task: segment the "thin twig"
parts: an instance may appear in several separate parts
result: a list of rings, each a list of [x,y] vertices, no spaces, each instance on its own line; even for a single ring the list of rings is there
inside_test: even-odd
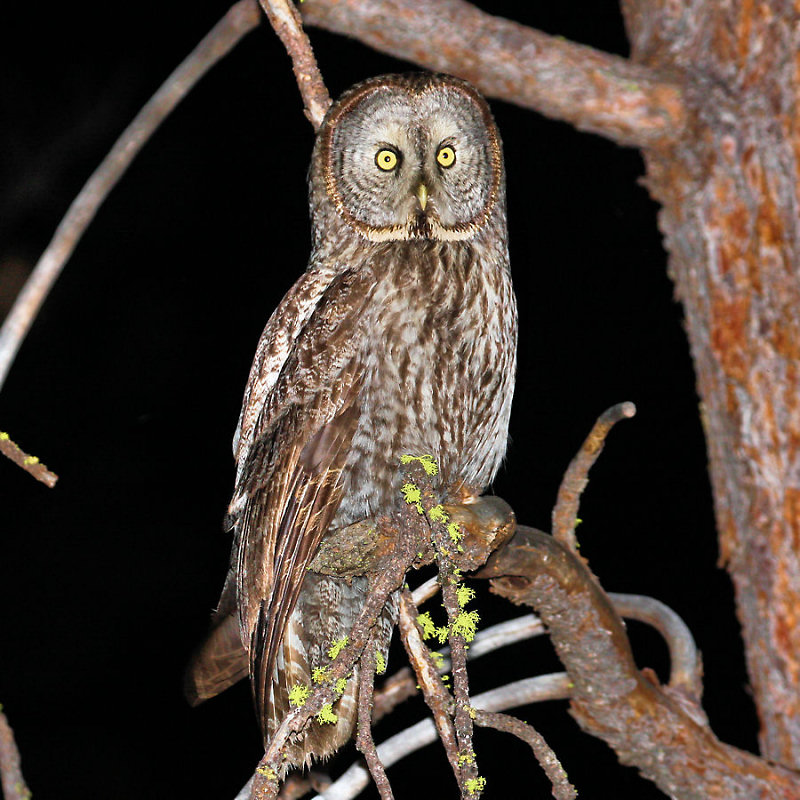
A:
[[[440,584],[438,576],[434,576],[413,590],[412,596],[414,604],[418,607],[437,594],[440,588]]]
[[[12,729],[0,705],[0,782],[5,800],[29,800],[31,793],[26,784],[21,769],[19,752]]]
[[[519,23],[483,12],[465,0],[306,0],[301,7],[305,23],[353,37],[376,49],[433,70],[450,73],[469,80],[487,95],[528,108],[623,144],[645,147],[676,138],[685,125],[688,116],[682,90],[670,77],[650,67],[523,26]]]
[[[588,473],[601,452],[607,435],[615,423],[625,418],[632,418],[636,412],[635,404],[629,402],[623,402],[608,409],[599,417],[579,451],[569,464],[559,488],[557,499],[552,515],[553,536],[577,554],[578,546],[575,534],[580,497],[588,482]]]
[[[280,38],[292,60],[293,69],[304,104],[304,113],[317,132],[331,103],[330,97],[319,70],[308,38],[303,29],[302,20],[298,11],[290,0],[258,0],[276,33]]]
[[[16,300],[0,331],[0,387],[2,387],[12,363],[41,306],[98,209],[141,149],[161,123],[209,69],[233,48],[242,37],[260,22],[260,14],[254,0],[239,0],[170,76],[136,116],[89,179],[73,202]]]
[[[569,679],[564,672],[521,680],[480,694],[472,698],[473,708],[489,711],[499,711],[544,700],[563,699],[570,697]],[[437,730],[431,719],[426,719],[389,738],[378,746],[378,754],[385,767],[390,767],[411,753],[437,740]],[[359,763],[355,763],[322,794],[317,795],[313,800],[352,800],[366,787],[370,780],[369,772]],[[247,794],[240,794],[236,800],[246,800]]]
[[[0,452],[35,478],[52,489],[58,480],[58,476],[41,463],[38,457],[30,455],[21,449],[10,437],[8,433],[0,431]]]
[[[361,659],[361,668],[358,695],[358,731],[356,741],[357,748],[364,756],[371,775],[382,800],[394,800],[394,796],[384,767],[378,755],[372,732],[372,717],[371,713],[376,660],[375,655],[375,639],[373,635]]]
[[[568,779],[565,771],[556,755],[541,735],[531,725],[512,716],[496,712],[489,712],[481,710],[476,710],[475,715],[476,724],[503,732],[510,733],[529,744],[537,760],[553,786],[553,796],[558,800],[574,800],[577,796],[577,792]]]
[[[466,636],[458,632],[457,621],[462,612],[462,605],[459,601],[460,572],[456,569],[451,556],[457,545],[456,539],[463,538],[463,534],[455,531],[452,539],[446,524],[450,517],[445,517],[444,521],[433,521],[431,528],[433,541],[436,549],[443,603],[448,617],[448,641],[450,648],[455,706],[452,716],[457,740],[459,769],[457,775],[462,796],[480,794],[480,791],[468,791],[467,787],[478,778],[478,766],[472,743],[473,733],[467,664]]]
[[[431,710],[436,728],[455,776],[459,777],[458,748],[453,722],[448,713],[448,707],[452,699],[449,692],[443,684],[429,650],[424,643],[416,620],[418,615],[408,590],[400,592],[399,613],[399,631],[427,705]]]

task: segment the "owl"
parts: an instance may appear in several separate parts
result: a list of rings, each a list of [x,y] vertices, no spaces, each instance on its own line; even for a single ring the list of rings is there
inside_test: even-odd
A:
[[[442,501],[470,502],[491,482],[505,453],[516,363],[517,316],[508,260],[504,169],[500,137],[486,102],[470,84],[449,76],[425,74],[379,76],[350,88],[330,109],[316,137],[309,174],[312,250],[308,267],[269,319],[256,351],[234,440],[236,479],[228,516],[233,533],[231,565],[209,638],[188,672],[187,691],[192,702],[200,702],[248,675],[266,744],[290,709],[289,692],[297,684],[312,685],[311,670],[330,664],[329,647],[347,635],[364,603],[367,578],[336,579],[306,569],[327,533],[361,520],[391,513],[400,495],[401,456],[431,454],[439,464],[435,487]],[[334,707],[336,724],[313,724],[291,742],[287,765],[300,765],[330,755],[351,737],[356,716],[358,669]],[[384,608],[377,639],[386,653],[395,619],[395,599]]]

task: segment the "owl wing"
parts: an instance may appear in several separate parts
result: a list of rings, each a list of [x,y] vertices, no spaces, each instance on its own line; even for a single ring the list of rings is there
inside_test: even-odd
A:
[[[361,410],[360,394],[365,372],[362,321],[374,281],[364,272],[351,271],[334,278],[295,340],[268,399],[254,423],[252,441],[243,463],[231,509],[241,509],[235,522],[236,591],[242,641],[249,644],[250,673],[257,710],[266,727],[271,680],[288,619],[296,604],[307,568],[341,502],[343,490],[342,475]]]
[[[264,434],[264,426],[268,420],[264,412],[276,383],[300,333],[338,271],[333,265],[317,264],[310,267],[292,286],[268,321],[260,337],[251,367],[233,443],[234,458],[237,462],[237,495],[241,495],[243,473],[256,436]],[[184,691],[190,703],[196,705],[220,693],[249,674],[248,655],[242,643],[236,610],[237,565],[233,563],[227,575],[219,603],[212,617],[211,629],[205,640],[192,656],[184,680]],[[235,511],[226,518],[226,528],[232,528],[237,515]]]
[[[268,321],[259,340],[246,387],[241,411],[233,441],[234,456],[239,468],[237,480],[241,477],[241,472],[252,444],[257,422],[297,337],[323,294],[335,276],[335,268],[326,264],[311,266],[290,289]]]

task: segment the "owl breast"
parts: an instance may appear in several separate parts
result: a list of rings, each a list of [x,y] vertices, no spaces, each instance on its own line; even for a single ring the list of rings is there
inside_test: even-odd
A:
[[[504,253],[461,242],[407,242],[377,249],[367,264],[375,276],[374,291],[363,321],[365,380],[361,397],[361,412],[344,473],[345,489],[334,527],[390,510],[399,491],[400,456],[431,454],[439,463],[438,487],[442,495],[477,494],[493,479],[505,452],[515,369],[516,335],[516,307]]]

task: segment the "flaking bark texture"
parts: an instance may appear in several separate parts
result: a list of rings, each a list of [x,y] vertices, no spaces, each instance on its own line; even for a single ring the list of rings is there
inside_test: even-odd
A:
[[[648,189],[663,206],[659,221],[670,255],[670,272],[684,308],[707,439],[722,561],[733,577],[747,654],[747,665],[760,718],[762,754],[794,768],[800,766],[800,216],[800,128],[798,124],[798,89],[800,82],[800,8],[785,0],[684,0],[680,2],[628,0],[623,5],[635,61],[668,72],[684,87],[689,120],[678,141],[645,149]]]

